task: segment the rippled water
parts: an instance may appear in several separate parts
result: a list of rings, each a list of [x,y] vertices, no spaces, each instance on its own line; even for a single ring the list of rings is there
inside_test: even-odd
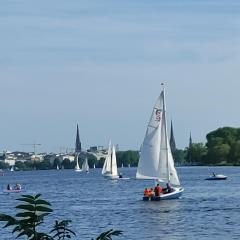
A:
[[[239,239],[240,235],[239,223],[240,221],[240,168],[236,167],[226,167],[212,168],[210,169],[228,176],[228,180],[224,181],[205,181],[204,178],[208,176],[210,170],[206,167],[179,167],[178,171],[182,184],[185,189],[182,199],[157,202],[144,202],[141,200],[144,187],[152,185],[152,181],[146,180],[134,180],[136,168],[122,168],[121,171],[124,175],[130,177],[130,180],[110,180],[102,178],[100,169],[92,169],[89,174],[81,173],[77,173],[72,170],[54,171],[7,172],[4,177],[0,177],[0,180],[3,187],[10,183],[14,184],[18,182],[25,186],[27,194],[31,194],[42,193],[44,199],[48,200],[52,203],[54,211],[48,218],[48,221],[51,225],[55,219],[72,219],[72,229],[77,233],[77,239],[89,239],[96,236],[101,232],[111,228],[123,230],[123,236],[113,238],[116,239],[130,239],[134,240],[145,239],[151,239],[155,240],[164,239]],[[9,214],[14,212],[14,207],[17,203],[16,199],[20,194],[2,194],[0,196],[0,211]],[[9,229],[0,228],[0,239],[7,240],[13,239]]]

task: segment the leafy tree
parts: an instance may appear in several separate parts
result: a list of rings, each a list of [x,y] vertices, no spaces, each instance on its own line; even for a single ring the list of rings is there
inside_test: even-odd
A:
[[[206,155],[205,163],[218,164],[233,164],[237,165],[240,164],[240,128],[222,127],[224,128],[219,128],[207,134],[207,142],[206,146],[208,147],[207,157]]]
[[[38,228],[43,222],[44,217],[48,215],[52,210],[50,207],[49,209],[50,203],[46,201],[39,198],[42,194],[38,194],[34,196],[28,195],[22,195],[22,197],[16,200],[18,200],[24,203],[23,204],[17,205],[16,208],[21,210],[20,212],[16,214],[16,218],[5,214],[0,214],[0,221],[5,221],[7,222],[5,226],[3,227],[14,226],[13,233],[17,232],[18,234],[16,238],[20,237],[21,236],[25,236],[30,240],[35,240],[50,239],[50,236],[42,232],[38,232]]]
[[[45,217],[49,215],[53,211],[51,208],[51,204],[47,201],[40,198],[41,194],[34,195],[36,196],[28,195],[21,195],[23,197],[16,199],[22,203],[15,207],[20,210],[15,217],[8,215],[0,213],[0,221],[6,222],[4,228],[9,227],[13,227],[12,234],[17,233],[16,239],[24,235],[28,240],[61,240],[70,239],[77,234],[67,227],[72,222],[69,220],[55,221],[55,224],[49,234],[39,231],[39,227],[44,224]],[[118,236],[122,234],[122,231],[111,229],[107,231],[100,234],[95,240],[112,240],[112,236]]]
[[[203,162],[203,159],[207,153],[207,149],[205,145],[202,143],[192,143],[191,146],[186,148],[186,162],[188,162],[190,164],[199,163]]]
[[[46,159],[42,161],[36,161],[35,163],[36,169],[45,170],[51,169],[51,165],[50,160]]]
[[[69,220],[64,220],[62,221],[56,221],[54,226],[52,230],[51,229],[50,233],[54,233],[53,237],[52,237],[53,239],[57,238],[59,240],[64,240],[66,238],[71,238],[71,235],[77,235],[70,229],[66,227],[72,222]]]
[[[60,159],[59,158],[55,158],[53,164],[53,166],[51,166],[55,169],[58,167],[56,166],[60,166],[61,162],[60,164]]]
[[[174,152],[173,157],[175,162],[180,164],[184,164],[186,157],[186,151],[181,149],[176,149]]]
[[[8,169],[9,168],[9,164],[2,161],[0,161],[0,169]]]
[[[118,165],[119,167],[123,164],[125,166],[127,166],[129,164],[132,166],[137,166],[139,159],[139,152],[137,151],[127,150],[129,151],[120,151],[116,153],[117,161],[118,161]]]
[[[112,236],[118,236],[122,234],[122,231],[110,229],[110,230],[107,231],[100,234],[96,239],[97,240],[112,240]],[[93,238],[92,240],[94,240]]]
[[[62,164],[64,167],[64,169],[72,169],[73,168],[71,164],[71,161],[69,159],[65,158],[62,162]]]

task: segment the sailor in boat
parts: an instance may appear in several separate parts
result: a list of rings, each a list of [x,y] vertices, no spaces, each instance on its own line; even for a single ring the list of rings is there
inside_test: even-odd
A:
[[[213,177],[216,177],[216,175],[213,171],[212,173]]]
[[[10,184],[7,185],[7,190],[12,190],[12,188]]]
[[[14,190],[21,190],[21,185],[17,183],[14,187]]]
[[[153,188],[145,188],[144,191],[144,195],[143,200],[149,201],[147,200],[149,200],[153,197],[154,197],[155,194]]]
[[[157,186],[156,185],[154,189],[155,197],[160,197],[161,192],[162,194],[162,189],[160,185],[158,183]]]
[[[166,188],[163,188],[163,193],[169,193],[173,192],[173,188],[171,187],[170,183],[166,183]]]

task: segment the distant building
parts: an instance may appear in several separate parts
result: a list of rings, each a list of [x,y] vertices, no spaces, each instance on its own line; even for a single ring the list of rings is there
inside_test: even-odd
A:
[[[79,130],[78,125],[77,123],[77,131],[76,136],[75,149],[75,153],[81,153],[82,150],[81,145],[79,134]]]
[[[170,146],[172,154],[174,154],[176,151],[176,145],[174,136],[173,127],[172,121],[171,122],[170,138]]]

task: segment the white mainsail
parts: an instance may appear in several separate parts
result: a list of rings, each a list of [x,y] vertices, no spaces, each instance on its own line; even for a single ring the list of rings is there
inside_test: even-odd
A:
[[[88,158],[86,157],[82,165],[82,170],[88,172],[89,171]]]
[[[79,171],[78,172],[82,171],[79,166],[78,159],[78,155],[80,154],[76,154],[76,162],[75,171]]]
[[[106,176],[113,177],[117,177],[118,175],[117,165],[116,154],[115,148],[114,144],[112,147],[110,140],[108,151],[107,157],[106,157],[102,171],[102,174]]]
[[[144,140],[141,148],[141,152],[137,172],[136,177],[142,179],[155,179],[166,182],[169,182],[174,185],[180,185],[176,170],[174,166],[174,163],[168,139],[167,132],[167,125],[166,114],[165,99],[164,90],[163,90],[157,100],[154,106],[152,114],[149,122]]]

